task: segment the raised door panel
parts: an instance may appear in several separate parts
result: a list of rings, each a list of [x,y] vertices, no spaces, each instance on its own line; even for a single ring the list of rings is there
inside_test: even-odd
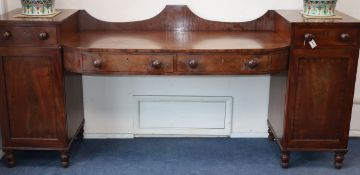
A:
[[[25,56],[11,55],[2,57],[2,77],[6,91],[6,108],[7,115],[1,117],[6,117],[6,120],[2,119],[8,127],[5,132],[5,139],[8,146],[20,146],[24,144],[28,147],[30,142],[32,147],[41,146],[43,142],[54,146],[60,144],[65,138],[65,124],[63,87],[61,59],[57,56],[47,56],[47,52],[43,54],[46,56]]]
[[[11,138],[57,138],[56,123],[56,111],[54,99],[54,84],[51,82],[53,78],[53,71],[51,67],[51,58],[43,57],[6,57],[4,60],[4,66],[5,78],[7,93],[8,108],[10,117]]]
[[[293,127],[295,139],[311,139],[313,140],[318,139],[335,140],[340,138],[341,128],[337,126],[342,119],[342,115],[344,112],[343,103],[344,105],[344,97],[346,81],[348,66],[349,58],[300,58],[298,66],[298,83],[296,93],[294,123]],[[303,130],[304,127],[308,129]]]
[[[293,60],[291,60],[290,73],[292,77],[290,84],[290,106],[289,110],[290,128],[289,136],[291,145],[298,147],[312,147],[322,149],[326,144],[326,148],[334,148],[347,145],[347,139],[349,128],[351,113],[351,109],[347,106],[351,106],[354,89],[357,59],[355,51],[350,50],[338,50],[334,51],[328,51],[308,52],[294,51],[295,55]]]

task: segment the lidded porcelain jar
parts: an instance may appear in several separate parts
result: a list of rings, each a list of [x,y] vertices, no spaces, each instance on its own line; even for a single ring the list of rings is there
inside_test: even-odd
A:
[[[321,16],[325,17],[330,16],[334,16],[336,15],[336,11],[335,11],[337,0],[304,0],[304,7],[303,12],[305,15],[312,16]]]
[[[51,15],[55,13],[54,6],[55,0],[21,0],[22,6],[22,14],[25,15]]]

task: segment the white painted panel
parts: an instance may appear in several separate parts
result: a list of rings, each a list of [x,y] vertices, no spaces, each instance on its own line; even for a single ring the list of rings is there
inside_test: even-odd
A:
[[[179,134],[184,135],[202,135],[207,132],[207,135],[230,135],[231,128],[232,106],[232,97],[218,97],[196,96],[140,96],[134,96],[137,115],[135,117],[134,122],[135,134],[140,135],[150,134],[163,135]]]
[[[194,129],[199,128],[206,129],[222,129],[226,127],[224,122],[226,114],[226,102],[200,102],[190,101],[186,102],[182,101],[181,102],[165,101],[161,102],[157,101],[155,102],[139,102],[139,128],[143,129],[150,128],[162,128],[166,129],[173,128],[190,128]]]

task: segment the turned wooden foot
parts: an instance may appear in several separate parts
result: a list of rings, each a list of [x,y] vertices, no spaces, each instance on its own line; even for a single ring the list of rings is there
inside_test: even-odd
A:
[[[345,159],[345,154],[348,152],[335,152],[335,168],[340,169],[342,168],[344,159]]]
[[[69,159],[69,155],[68,151],[60,151],[60,155],[61,163],[62,167],[65,168],[69,167],[70,164]]]
[[[275,141],[275,137],[271,129],[269,127],[268,132],[268,137],[269,141]]]
[[[16,166],[16,162],[15,157],[13,153],[13,151],[9,150],[4,150],[5,154],[5,161],[6,161],[9,168],[15,167]]]
[[[281,164],[282,168],[287,169],[289,166],[290,156],[290,152],[286,151],[282,151],[281,154],[281,158],[280,156],[281,160]]]

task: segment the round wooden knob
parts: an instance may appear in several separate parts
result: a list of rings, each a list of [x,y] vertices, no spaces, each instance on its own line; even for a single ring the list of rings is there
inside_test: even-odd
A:
[[[47,40],[49,38],[49,34],[46,32],[41,32],[39,35],[39,39],[42,40]]]
[[[190,60],[188,63],[188,66],[193,69],[197,68],[198,66],[198,61],[196,60],[192,60],[194,59]]]
[[[162,62],[158,60],[154,60],[151,62],[151,66],[155,69],[160,69],[162,66]]]
[[[12,36],[11,32],[7,31],[3,33],[2,38],[5,40],[7,40],[11,38]]]
[[[99,68],[100,68],[104,65],[103,64],[102,60],[98,59],[94,60],[93,63],[94,67]]]
[[[342,33],[340,36],[341,40],[344,41],[349,41],[351,38],[349,33]]]
[[[310,33],[306,33],[304,36],[304,40],[307,42],[311,42],[310,41],[315,39],[316,37],[316,36]]]
[[[257,68],[256,67],[259,65],[259,61],[255,58],[253,59],[252,59],[246,62],[246,66],[251,69]]]

